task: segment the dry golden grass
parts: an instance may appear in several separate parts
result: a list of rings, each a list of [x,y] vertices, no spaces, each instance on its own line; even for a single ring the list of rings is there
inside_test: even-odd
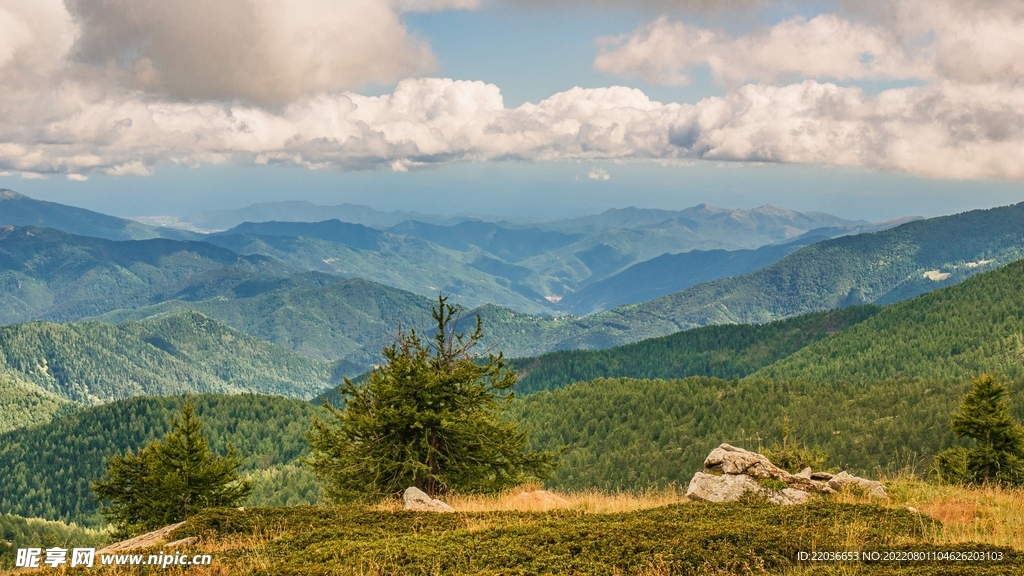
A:
[[[909,509],[941,522],[928,532],[928,541],[937,544],[954,544],[971,542],[1009,547],[1024,551],[1024,488],[1007,488],[996,485],[984,486],[963,486],[941,485],[923,481],[913,476],[904,475],[885,483],[890,496],[889,501],[881,501],[866,495],[847,493],[836,494],[832,497],[843,503],[870,503]]]
[[[555,509],[566,509],[595,514],[613,514],[655,508],[685,502],[685,491],[673,486],[660,489],[653,489],[637,493],[609,493],[597,490],[570,492],[548,492],[561,502],[560,503],[544,497],[523,498],[519,494],[533,492],[544,489],[538,484],[528,484],[496,494],[488,495],[466,495],[452,494],[442,499],[458,512],[518,511],[523,512],[543,512]],[[385,511],[395,511],[403,509],[401,500],[393,499],[379,504],[374,508]]]
[[[949,544],[973,542],[1010,547],[1024,551],[1024,489],[1008,489],[996,485],[975,487],[945,486],[910,480],[896,481],[891,487],[893,505],[910,507],[943,523],[929,535],[933,542],[940,544]]]

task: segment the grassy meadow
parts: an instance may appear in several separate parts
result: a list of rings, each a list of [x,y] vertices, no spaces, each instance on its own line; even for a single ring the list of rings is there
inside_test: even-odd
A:
[[[516,496],[539,486],[527,486],[496,495],[454,495],[446,499],[457,511],[451,514],[405,512],[397,500],[374,505],[312,506],[210,510],[193,517],[170,536],[175,539],[195,536],[197,540],[179,550],[213,555],[212,566],[149,570],[125,567],[94,568],[87,573],[110,575],[151,573],[213,575],[469,575],[591,574],[657,576],[673,574],[892,575],[1024,574],[1024,491],[993,487],[939,486],[905,474],[885,481],[891,497],[886,502],[850,492],[821,498],[802,506],[784,507],[752,500],[728,504],[687,503],[682,487],[673,487],[638,493],[609,493],[592,490],[556,494],[566,501],[554,506]],[[1003,561],[845,562],[798,562],[798,553],[815,551],[878,552],[995,552],[1003,554]]]

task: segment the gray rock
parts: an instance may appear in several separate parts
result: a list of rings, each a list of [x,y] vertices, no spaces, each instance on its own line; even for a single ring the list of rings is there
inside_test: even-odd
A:
[[[771,491],[764,488],[754,479],[745,475],[717,475],[699,472],[694,475],[689,484],[686,495],[689,500],[711,502],[716,503],[736,501],[746,494],[751,493],[764,496],[769,496]]]
[[[796,476],[810,480],[812,477],[813,472],[811,467],[806,467],[802,470],[796,474]]]
[[[784,505],[788,505],[803,504],[809,501],[811,495],[807,492],[800,490],[789,488],[785,488],[779,494],[779,499],[777,503]]]
[[[443,512],[454,512],[454,508],[439,500],[430,498],[429,495],[415,487],[408,487],[403,495],[404,506],[405,510],[418,511]]]
[[[823,483],[812,480],[808,477],[792,474],[770,462],[765,456],[723,443],[709,454],[704,462],[705,469],[716,470],[728,475],[744,475],[762,479],[776,479],[790,486],[803,490],[822,492],[826,491]]]
[[[838,492],[847,489],[853,488],[861,490],[875,497],[884,498],[889,498],[883,485],[879,482],[855,476],[843,471],[829,479],[827,483],[828,487]]]
[[[832,479],[834,475],[827,472],[822,471],[818,472],[814,472],[809,476],[813,480],[824,481],[826,482],[831,479]]]
[[[728,474],[718,475],[699,472],[694,475],[689,485],[686,495],[690,501],[702,501],[714,503],[731,502],[738,500],[748,494],[763,498],[771,502],[782,505],[805,504],[810,498],[810,494],[804,491],[788,488],[780,492],[763,487],[752,477],[740,474],[736,475]]]

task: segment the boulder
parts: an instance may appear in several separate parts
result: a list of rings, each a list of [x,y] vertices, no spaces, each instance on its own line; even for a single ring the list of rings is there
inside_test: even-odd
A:
[[[801,490],[791,488],[787,488],[779,492],[777,497],[771,499],[775,502],[782,505],[788,505],[803,504],[809,501],[811,496],[809,493]]]
[[[872,496],[882,498],[888,498],[887,492],[881,482],[870,480],[852,475],[844,471],[833,476],[827,483],[828,487],[836,491],[853,488],[864,491]]]
[[[117,553],[148,548],[163,544],[167,542],[170,535],[173,531],[182,526],[185,522],[179,522],[139,536],[112,544],[100,550],[98,554]],[[172,544],[177,544],[182,543],[180,539]]]
[[[704,462],[705,469],[716,470],[728,475],[743,475],[763,479],[774,479],[796,488],[803,490],[824,492],[826,487],[823,483],[812,480],[809,476],[795,475],[774,465],[765,456],[723,443],[709,454]]]
[[[810,493],[790,488],[785,489],[780,492],[763,487],[758,481],[747,475],[732,475],[728,474],[718,475],[699,472],[694,475],[689,485],[686,495],[690,501],[702,501],[716,503],[736,501],[748,494],[763,498],[771,502],[782,505],[790,505],[806,503],[810,498]]]
[[[423,491],[415,487],[408,487],[403,495],[404,506],[405,510],[416,511],[445,512],[454,512],[455,510],[447,504],[437,499],[433,499]]]
[[[764,488],[754,479],[745,475],[733,475],[729,474],[719,475],[697,472],[691,480],[685,496],[690,500],[716,503],[736,501],[749,493],[767,497],[771,491]]]

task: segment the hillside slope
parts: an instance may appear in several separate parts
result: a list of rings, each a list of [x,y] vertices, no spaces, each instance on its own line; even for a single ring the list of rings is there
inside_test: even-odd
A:
[[[360,279],[345,280],[322,274],[299,274],[283,278],[264,278],[242,274],[219,274],[206,277],[204,281],[169,294],[159,304],[115,311],[96,317],[102,321],[116,323],[166,315],[192,309],[245,333],[264,339],[312,358],[346,362],[352,367],[345,374],[357,374],[377,360],[380,351],[399,327],[429,328],[432,299]]]
[[[936,379],[968,379],[982,372],[997,372],[1014,379],[1024,375],[1024,262],[1020,261],[974,277],[962,283],[884,308],[881,312],[858,326],[816,343],[759,371],[758,376],[787,379],[798,378],[829,382],[838,380],[863,382],[896,377],[914,377]]]
[[[677,379],[692,376],[704,376],[728,379],[742,378],[813,343],[865,320],[880,311],[879,307],[867,305],[826,312],[820,312],[760,325],[726,325],[702,327],[622,346],[595,351],[581,350],[555,352],[532,358],[515,358],[509,363],[521,375],[515,391],[524,394],[563,387],[575,382],[603,378]]]
[[[101,238],[111,240],[139,240],[157,238],[168,238],[187,239],[196,236],[187,232],[163,228],[159,228],[77,207],[33,199],[8,189],[0,189],[0,226],[29,226],[53,228],[72,234]]]
[[[43,425],[0,434],[0,462],[18,464],[0,466],[0,512],[96,526],[101,520],[89,484],[105,474],[107,457],[130,450],[135,451],[166,433],[174,416],[180,412],[184,396],[161,398],[133,398],[86,409]],[[223,454],[229,442],[243,459],[242,471],[248,473],[282,468],[302,456],[308,448],[304,435],[317,408],[309,402],[278,397],[246,394],[231,396],[203,395],[192,396],[214,452]],[[261,478],[273,481],[265,472]]]
[[[142,395],[164,395],[201,392],[254,392],[309,398],[331,383],[332,367],[232,329],[194,312],[186,312],[170,317],[118,326],[95,322],[60,324],[41,322],[0,326],[0,373],[13,381],[27,383],[55,397],[83,404],[93,404]]]
[[[825,236],[809,236],[786,244],[764,246],[755,250],[696,250],[675,254],[665,254],[649,260],[635,264],[616,274],[585,286],[579,291],[566,295],[559,303],[559,307],[578,315],[586,315],[600,312],[622,305],[651,300],[667,294],[680,291],[696,284],[748,273],[769,265],[805,246],[829,238]]]
[[[561,349],[600,349],[707,325],[737,323],[753,324],[856,304],[896,302],[962,281],[975,274],[1018,260],[1024,255],[1024,203],[1015,205],[911,222],[885,231],[842,237],[813,244],[753,273],[704,283],[645,303],[626,305],[589,317],[540,321],[492,308],[481,311],[502,333],[514,337],[527,334],[535,353]]]
[[[199,274],[226,267],[269,275],[282,275],[294,272],[282,263],[260,256],[243,256],[208,243],[159,239],[139,241],[115,241],[69,234],[54,229],[33,227],[0,227],[0,323],[14,323],[43,318],[75,321],[86,314],[75,314],[76,303],[91,300],[111,301],[115,308],[131,303],[132,298],[145,300],[145,292],[155,286],[179,283]]]

